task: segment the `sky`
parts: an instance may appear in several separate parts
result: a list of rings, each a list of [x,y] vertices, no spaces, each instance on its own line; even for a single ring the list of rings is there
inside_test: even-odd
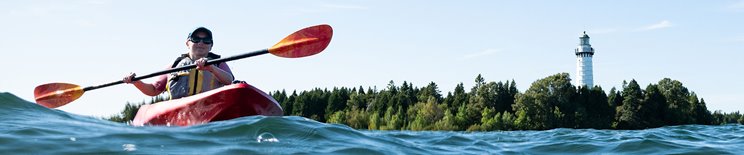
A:
[[[278,90],[309,90],[315,88],[352,87],[376,87],[382,90],[392,79],[398,87],[404,81],[411,82],[416,87],[424,87],[430,82],[435,82],[444,96],[462,82],[467,90],[473,86],[475,77],[480,74],[488,81],[514,80],[522,93],[536,80],[562,72],[576,75],[576,58],[574,51],[584,30],[589,35],[594,49],[594,84],[608,91],[613,87],[621,87],[623,80],[635,79],[642,87],[665,78],[677,80],[706,101],[709,110],[727,112],[744,111],[744,61],[744,0],[697,1],[693,0],[629,1],[547,1],[358,1],[324,0],[312,1],[290,0],[260,1],[193,1],[31,0],[4,2],[0,7],[0,52],[3,56],[0,62],[4,72],[0,79],[0,92],[9,92],[26,100],[33,101],[33,89],[38,85],[54,82],[72,83],[86,87],[120,80],[130,72],[143,75],[163,70],[179,55],[186,52],[185,40],[189,32],[203,25],[214,32],[215,44],[212,51],[223,56],[230,56],[268,48],[286,36],[302,28],[320,24],[330,24],[334,30],[333,39],[326,50],[314,56],[294,59],[265,55],[228,62],[235,76],[269,93]],[[117,85],[87,92],[79,99],[58,109],[71,113],[92,116],[108,116],[121,112],[126,102],[140,102],[151,99],[131,85]]]

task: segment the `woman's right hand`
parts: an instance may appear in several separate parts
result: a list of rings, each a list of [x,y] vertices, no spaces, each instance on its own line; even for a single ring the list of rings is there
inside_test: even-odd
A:
[[[132,79],[137,75],[134,73],[129,73],[129,75],[125,76],[122,81],[125,83],[131,84],[133,82]]]

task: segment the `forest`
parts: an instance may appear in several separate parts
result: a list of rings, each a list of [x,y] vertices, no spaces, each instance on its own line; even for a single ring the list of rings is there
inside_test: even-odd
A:
[[[269,93],[282,105],[286,116],[301,116],[321,122],[343,124],[356,129],[379,130],[440,130],[463,131],[524,130],[544,130],[558,128],[629,129],[642,129],[685,124],[717,125],[738,123],[743,125],[744,117],[739,112],[727,113],[716,111],[712,113],[707,109],[705,100],[686,88],[680,81],[665,78],[642,88],[635,80],[623,81],[621,88],[611,88],[607,93],[600,85],[591,88],[574,86],[568,73],[558,73],[533,82],[525,92],[519,92],[514,81],[487,82],[480,74],[474,79],[475,85],[467,91],[460,82],[454,90],[442,95],[436,83],[432,82],[420,88],[406,81],[399,85],[392,81],[383,89],[359,86],[350,88],[344,87],[329,89],[316,88],[299,92],[274,91]],[[122,112],[104,119],[122,123],[130,122],[141,105],[161,101],[164,97],[158,96],[148,102],[134,103],[127,103]]]

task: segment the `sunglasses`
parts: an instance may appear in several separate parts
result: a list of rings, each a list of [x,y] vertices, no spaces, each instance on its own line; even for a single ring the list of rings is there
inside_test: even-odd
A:
[[[212,44],[213,42],[214,41],[210,38],[198,38],[192,37],[188,39],[190,40],[188,41],[190,41],[196,44],[197,43],[201,42],[205,44]]]

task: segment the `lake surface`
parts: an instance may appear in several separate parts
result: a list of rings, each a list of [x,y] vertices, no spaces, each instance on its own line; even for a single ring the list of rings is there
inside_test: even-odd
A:
[[[212,154],[744,154],[744,126],[740,125],[710,126],[696,125],[674,126],[643,130],[556,129],[543,131],[448,132],[434,131],[376,131],[356,130],[343,125],[323,123],[297,116],[272,117],[255,116],[188,127],[173,127],[159,126],[135,127],[46,108],[21,99],[10,93],[0,93],[0,153],[5,154]]]

